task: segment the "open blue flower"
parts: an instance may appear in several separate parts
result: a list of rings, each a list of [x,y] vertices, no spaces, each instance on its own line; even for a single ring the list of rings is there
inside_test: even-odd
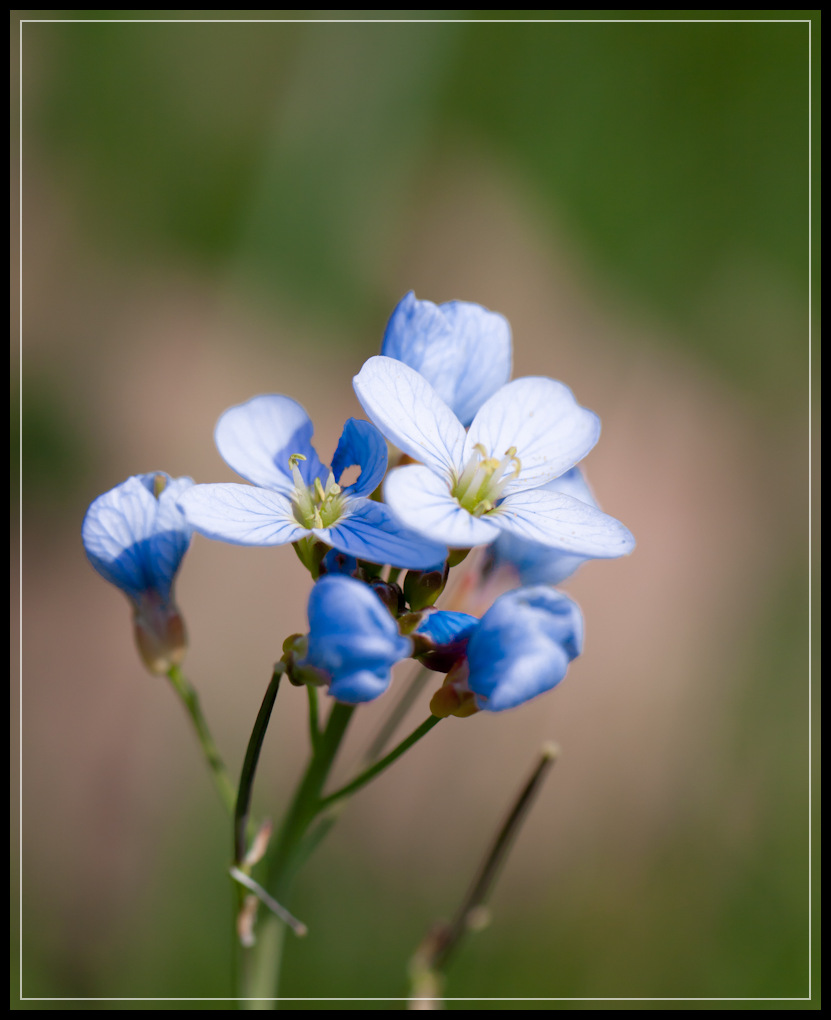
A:
[[[400,634],[397,622],[370,587],[361,582],[342,575],[325,575],[314,585],[308,602],[309,631],[307,656],[297,665],[301,668],[312,668],[329,684],[329,693],[337,700],[350,705],[372,700],[384,692],[389,684],[393,665],[411,654],[412,642]]]
[[[429,301],[417,300],[412,290],[399,303],[393,312],[386,329],[381,354],[405,363],[424,377],[465,426],[469,424],[483,403],[508,381],[511,371],[512,350],[510,326],[504,317],[473,303],[453,301],[438,306]]]
[[[420,464],[402,466],[389,473],[384,488],[385,499],[404,525],[456,549],[492,543],[504,532],[582,557],[615,557],[630,552],[635,543],[631,534],[620,522],[573,496],[543,488],[572,468],[595,446],[601,426],[596,415],[578,405],[567,386],[550,379],[534,377],[519,379],[502,386],[478,411],[468,431],[424,377],[398,361],[381,356],[370,358],[354,381],[356,394],[370,418],[390,441]]]
[[[173,598],[174,580],[191,538],[192,529],[177,506],[178,499],[194,485],[190,478],[171,479],[166,473],[156,472],[132,477],[96,499],[88,509],[82,527],[82,539],[87,556],[95,569],[107,580],[125,593],[133,606],[136,638],[144,662],[152,672],[163,673],[182,658],[186,646],[183,622]]]
[[[550,546],[527,540],[504,530],[488,551],[491,568],[506,566],[515,571],[521,585],[558,584],[573,574],[589,557],[572,554]],[[560,492],[573,497],[590,506],[597,507],[596,501],[579,468],[574,468],[541,488],[554,492]]]
[[[564,678],[569,663],[582,651],[583,623],[580,608],[568,597],[546,585],[518,589],[501,596],[486,613],[470,637],[467,649],[468,687],[474,693],[477,706],[482,710],[499,711],[516,706],[556,686]]]
[[[446,553],[441,545],[412,533],[394,517],[385,505],[368,499],[385,474],[387,462],[386,443],[369,422],[351,419],[345,425],[330,470],[324,467],[312,445],[313,426],[304,409],[288,396],[263,394],[223,413],[214,432],[218,450],[227,464],[254,485],[248,486],[234,483],[196,485],[183,495],[180,505],[192,527],[208,537],[237,544],[270,546],[296,542],[311,537],[351,556],[377,563],[416,568],[430,565]],[[360,475],[353,484],[343,487],[338,483],[349,466],[360,467]]]

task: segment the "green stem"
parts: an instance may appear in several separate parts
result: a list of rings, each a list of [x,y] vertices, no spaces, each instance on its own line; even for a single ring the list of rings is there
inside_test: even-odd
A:
[[[200,701],[196,691],[182,673],[179,665],[173,665],[166,674],[173,688],[182,702],[192,721],[196,734],[220,797],[229,812],[233,815],[235,808],[236,792],[209,729],[201,709]]]
[[[270,868],[269,890],[282,902],[299,863],[297,849],[307,829],[318,813],[322,804],[320,793],[327,779],[339,747],[356,706],[335,702],[315,750],[286,815],[276,841]]]
[[[365,785],[388,767],[435,726],[440,721],[440,717],[430,716],[421,725],[386,756],[362,773],[352,781],[343,787],[322,799],[319,805],[319,810],[323,810],[343,798],[352,794]]]
[[[422,666],[416,673],[402,693],[376,735],[365,756],[365,763],[371,763],[376,761],[423,689],[432,671]]]
[[[253,728],[247,748],[235,801],[234,822],[234,861],[239,864],[245,856],[247,828],[254,780],[262,746],[285,667],[283,662],[276,664]]]
[[[319,708],[317,687],[310,683],[305,684],[307,690],[309,713],[309,731],[312,753],[316,755],[321,739],[321,733],[319,723]]]
[[[266,885],[271,895],[281,903],[286,903],[294,876],[311,848],[303,839],[322,806],[320,794],[331,769],[355,707],[335,702],[306,769],[287,812],[272,849],[267,856],[269,876]],[[250,967],[245,970],[243,995],[247,1009],[271,1009],[277,993],[285,925],[272,915],[266,915],[260,922]],[[318,832],[321,837],[326,830]]]

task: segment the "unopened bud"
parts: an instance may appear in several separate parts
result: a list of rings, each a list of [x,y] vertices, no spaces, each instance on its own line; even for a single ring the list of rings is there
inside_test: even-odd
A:
[[[397,617],[404,610],[404,597],[401,589],[399,585],[395,583],[392,584],[377,578],[370,581],[370,586],[375,593],[384,604],[393,616]]]
[[[413,611],[418,611],[434,604],[443,591],[447,580],[448,568],[446,563],[439,569],[423,572],[411,570],[407,572],[403,586],[404,596]]]

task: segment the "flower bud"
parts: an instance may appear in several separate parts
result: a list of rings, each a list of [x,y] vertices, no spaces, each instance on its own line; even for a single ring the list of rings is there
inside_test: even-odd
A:
[[[448,567],[446,562],[434,569],[426,571],[408,571],[405,577],[403,585],[404,597],[412,610],[417,611],[433,605],[444,590],[448,574]]]

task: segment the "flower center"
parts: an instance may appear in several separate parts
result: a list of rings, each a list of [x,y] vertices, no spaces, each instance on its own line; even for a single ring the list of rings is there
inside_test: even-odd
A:
[[[506,483],[520,474],[521,463],[513,446],[506,450],[502,459],[490,457],[482,444],[476,444],[474,451],[451,491],[461,507],[477,517],[493,510],[501,497]]]
[[[325,488],[319,478],[315,478],[312,486],[307,485],[300,474],[298,462],[307,458],[301,454],[294,454],[288,459],[295,484],[292,499],[294,515],[298,523],[309,529],[324,529],[330,527],[341,517],[344,507],[344,499],[341,488],[335,481],[333,473],[329,472]]]

